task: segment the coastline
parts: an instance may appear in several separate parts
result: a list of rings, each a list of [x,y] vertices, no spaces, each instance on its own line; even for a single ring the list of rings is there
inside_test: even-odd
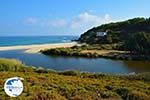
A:
[[[23,52],[28,53],[37,53],[41,50],[49,49],[54,48],[70,47],[77,45],[80,45],[76,42],[70,42],[68,43],[57,43],[43,44],[29,45],[24,45],[16,46],[12,46],[0,47],[0,51],[13,50],[18,50],[25,49],[25,51]]]

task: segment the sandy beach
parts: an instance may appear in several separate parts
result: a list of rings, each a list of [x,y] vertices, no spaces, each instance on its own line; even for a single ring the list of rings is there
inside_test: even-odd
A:
[[[25,53],[37,53],[41,50],[53,48],[67,47],[71,47],[76,45],[80,45],[76,42],[71,42],[69,43],[60,43],[46,44],[32,45],[17,46],[10,46],[4,47],[0,47],[0,51],[11,50],[18,50],[25,49]]]

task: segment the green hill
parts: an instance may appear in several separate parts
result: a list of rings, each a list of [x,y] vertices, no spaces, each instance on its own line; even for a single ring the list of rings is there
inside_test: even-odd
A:
[[[135,19],[130,19],[125,21],[113,23],[106,24],[96,27],[93,28],[89,30],[80,36],[79,41],[83,43],[94,44],[109,44],[118,43],[122,44],[122,49],[129,50],[131,50],[141,52],[149,52],[150,50],[150,18],[133,18]],[[108,34],[104,36],[97,36],[97,32],[105,32]]]

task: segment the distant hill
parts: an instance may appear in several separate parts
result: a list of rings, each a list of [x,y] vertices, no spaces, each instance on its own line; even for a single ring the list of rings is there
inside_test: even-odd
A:
[[[150,33],[150,18],[144,19],[146,18],[133,18],[135,19],[130,19],[125,21],[113,23],[106,24],[96,27],[93,28],[89,30],[80,36],[79,41],[81,42],[90,43],[88,44],[93,44],[97,43],[95,44],[108,43],[114,43],[123,42],[128,39],[128,36],[133,33],[141,32]],[[97,37],[97,32],[107,32],[107,35],[103,37]]]
[[[131,19],[121,22],[111,23],[102,25],[97,27],[95,27],[89,30],[80,36],[79,41],[83,43],[94,44],[119,44],[119,49],[131,51],[138,53],[146,54],[150,54],[150,18],[133,18],[135,19]],[[105,33],[106,31],[106,34],[104,35],[101,33]]]

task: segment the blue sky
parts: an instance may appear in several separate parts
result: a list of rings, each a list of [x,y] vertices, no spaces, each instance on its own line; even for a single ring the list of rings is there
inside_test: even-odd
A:
[[[0,36],[23,36],[28,35],[26,36],[35,35],[79,35],[81,34],[90,28],[106,23],[118,21],[136,17],[149,17],[150,15],[150,0],[0,0]]]

